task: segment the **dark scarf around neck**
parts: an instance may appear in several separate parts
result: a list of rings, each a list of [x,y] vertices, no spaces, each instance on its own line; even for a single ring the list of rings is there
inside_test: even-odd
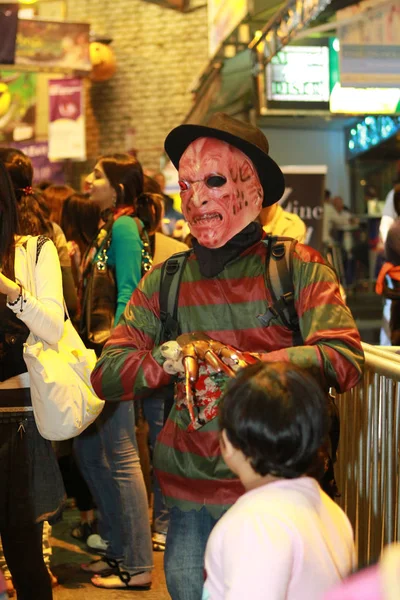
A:
[[[192,242],[194,251],[198,260],[200,271],[202,275],[208,278],[214,277],[224,270],[226,265],[247,249],[262,239],[262,226],[257,222],[252,222],[227,242],[223,247],[214,249],[207,248],[199,244],[196,238],[192,238]]]

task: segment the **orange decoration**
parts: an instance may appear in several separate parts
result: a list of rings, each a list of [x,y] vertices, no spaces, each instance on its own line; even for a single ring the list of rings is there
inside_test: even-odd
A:
[[[92,65],[91,79],[96,82],[106,81],[112,77],[116,70],[116,59],[113,51],[109,45],[98,42],[92,42],[89,47],[90,53],[90,58]]]

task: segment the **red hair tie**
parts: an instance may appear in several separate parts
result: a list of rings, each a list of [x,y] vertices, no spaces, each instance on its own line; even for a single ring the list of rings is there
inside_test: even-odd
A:
[[[26,187],[22,189],[23,193],[26,195],[33,195],[33,190],[32,186],[26,186]]]

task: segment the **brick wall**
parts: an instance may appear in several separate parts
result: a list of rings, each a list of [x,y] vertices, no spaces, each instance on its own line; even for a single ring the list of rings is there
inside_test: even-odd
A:
[[[94,157],[99,154],[124,150],[128,149],[127,132],[134,127],[134,146],[138,151],[138,157],[145,168],[158,169],[166,134],[175,126],[180,124],[192,105],[191,84],[207,63],[207,11],[204,0],[192,0],[191,5],[197,9],[185,14],[140,0],[67,0],[67,19],[71,21],[89,22],[93,31],[101,35],[108,34],[113,38],[112,47],[117,57],[117,72],[108,82],[92,83],[88,92],[89,111],[88,120],[88,157]]]

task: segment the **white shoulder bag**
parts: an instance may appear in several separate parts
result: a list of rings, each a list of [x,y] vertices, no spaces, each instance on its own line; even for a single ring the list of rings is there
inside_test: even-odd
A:
[[[40,434],[45,438],[52,441],[65,440],[77,436],[93,422],[103,409],[104,401],[97,397],[90,382],[90,375],[96,363],[96,356],[93,350],[87,349],[72,324],[64,306],[66,315],[63,336],[57,344],[49,345],[31,332],[24,346],[23,354],[30,378],[30,387],[34,416]],[[37,258],[37,237],[30,237],[27,242],[27,264],[30,292],[36,296],[35,273]]]

